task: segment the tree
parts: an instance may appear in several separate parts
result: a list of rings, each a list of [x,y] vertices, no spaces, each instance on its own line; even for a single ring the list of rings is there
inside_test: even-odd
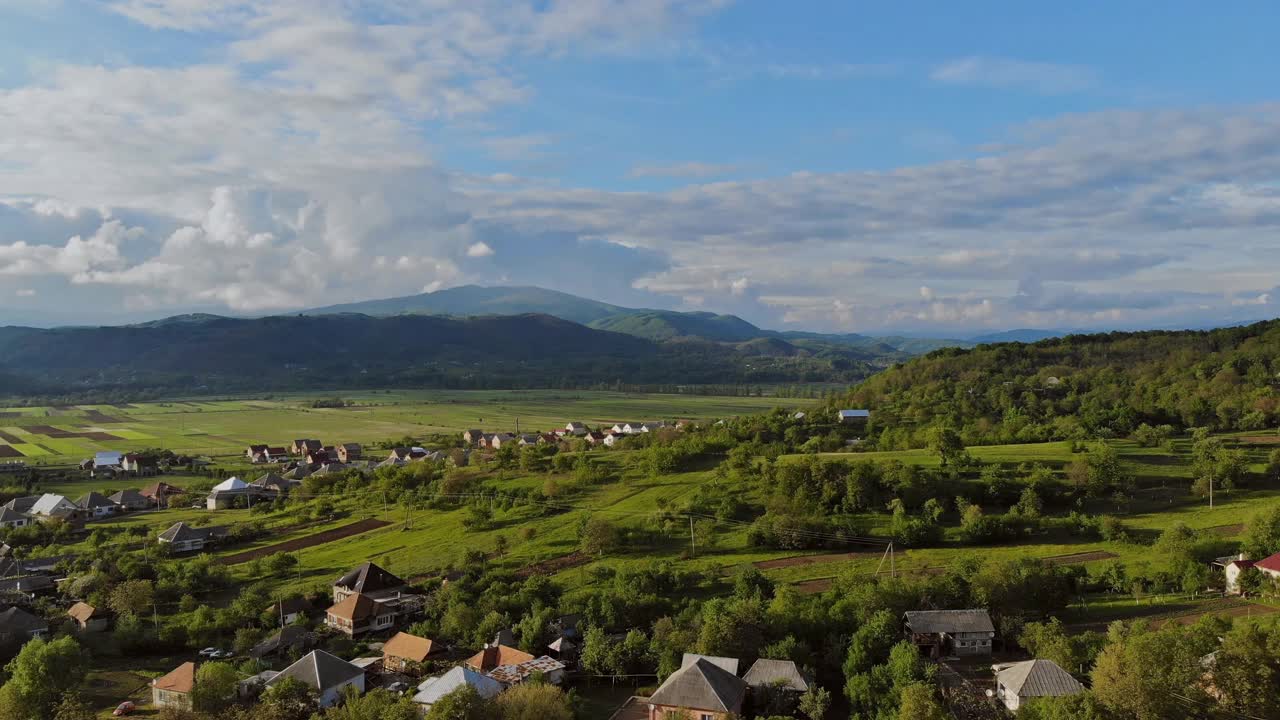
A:
[[[1092,694],[1087,692],[1066,696],[1031,698],[1020,705],[1017,715],[1018,720],[1111,720],[1112,716],[1104,709]]]
[[[897,716],[897,720],[948,720],[949,716],[938,701],[932,686],[922,683],[913,683],[901,689],[901,697]]]
[[[941,461],[941,465],[945,467],[959,459],[966,449],[960,434],[950,427],[935,427],[929,431],[928,442],[929,449],[939,454]]]
[[[240,674],[229,664],[221,662],[207,662],[199,666],[196,672],[192,700],[193,707],[200,712],[217,713],[234,702]]]
[[[1219,702],[1225,713],[1235,717],[1265,718],[1269,720],[1280,718],[1280,629],[1274,626],[1265,629],[1251,624],[1243,624],[1232,629],[1214,655],[1210,670],[1213,685],[1218,694]]]
[[[1280,507],[1274,507],[1255,515],[1248,523],[1244,540],[1241,546],[1242,552],[1255,559],[1260,559],[1280,551]]]
[[[510,689],[498,696],[495,703],[501,720],[573,720],[574,714],[568,697],[557,686],[546,684],[521,684]]]
[[[108,599],[108,605],[112,610],[121,615],[138,615],[152,608],[154,596],[154,586],[150,580],[129,580],[120,583],[113,588]]]
[[[798,710],[811,720],[823,720],[831,703],[831,696],[829,691],[824,688],[814,685],[800,698]]]
[[[1099,655],[1091,675],[1093,692],[1099,701],[1116,715],[1137,720],[1159,720],[1184,716],[1188,697],[1192,704],[1208,705],[1212,701],[1203,691],[1199,682],[1204,673],[1200,659],[1215,648],[1220,627],[1213,625],[1211,619],[1188,628],[1173,626],[1152,632],[1140,626],[1129,629],[1118,628],[1109,633],[1109,643]]]
[[[341,705],[327,709],[323,715],[323,720],[421,720],[422,715],[416,704],[408,697],[396,695],[380,687],[362,696],[350,687]]]
[[[78,695],[74,693],[66,693],[54,709],[53,720],[94,720],[97,716],[92,707]]]
[[[602,556],[614,550],[621,541],[621,534],[616,526],[603,518],[595,517],[590,517],[583,526],[580,542],[580,548],[583,552],[591,555]]]
[[[266,689],[261,696],[262,705],[267,707],[277,720],[305,720],[309,718],[316,704],[316,693],[310,686],[292,677],[287,677],[276,682]]]
[[[427,720],[490,720],[493,716],[492,703],[484,698],[471,685],[465,685],[443,696],[432,705],[426,716]]]
[[[49,641],[39,638],[27,642],[12,661],[5,667],[10,676],[4,690],[13,693],[12,699],[34,717],[46,717],[54,705],[68,692],[75,689],[83,680],[87,671],[87,660],[79,645],[72,637],[63,637]]]

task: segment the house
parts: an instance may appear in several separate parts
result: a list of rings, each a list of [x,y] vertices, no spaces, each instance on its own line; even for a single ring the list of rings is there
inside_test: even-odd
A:
[[[554,433],[542,433],[538,435],[537,444],[547,444],[556,445],[560,442],[561,438]]]
[[[753,691],[780,690],[802,694],[808,691],[810,686],[793,661],[775,660],[761,658],[755,662],[742,678]]]
[[[151,501],[137,490],[131,489],[125,489],[108,496],[108,499],[117,506],[121,511],[135,511],[148,509],[151,505]]]
[[[991,654],[995,629],[987,610],[975,609],[960,610],[911,611],[905,612],[904,619],[906,636],[911,642],[934,658],[952,655],[962,656],[967,655]]]
[[[124,457],[123,453],[115,451],[104,451],[96,453],[93,459],[93,470],[121,470],[123,463]]]
[[[504,644],[486,644],[482,651],[464,661],[465,666],[482,673],[488,673],[498,667],[510,665],[516,665],[534,660],[534,656]]]
[[[484,434],[483,430],[477,429],[469,429],[463,432],[462,437],[465,444],[474,445],[480,443],[484,438]]]
[[[612,447],[622,440],[625,439],[626,435],[616,432],[612,432],[605,436],[602,442],[606,447]]]
[[[78,499],[75,504],[90,517],[95,519],[114,515],[119,509],[118,505],[105,496],[100,493],[93,491]]]
[[[248,485],[248,491],[260,495],[285,495],[294,484],[288,480],[275,473],[266,473]]]
[[[293,625],[299,618],[308,616],[314,608],[307,599],[299,596],[285,599],[271,605],[268,609],[273,615],[278,618],[281,625]]]
[[[393,454],[388,458],[377,464],[376,468],[397,467],[401,467],[408,464],[407,460],[396,456],[395,452],[393,450]]]
[[[52,595],[56,590],[56,584],[52,577],[45,575],[32,575],[25,577],[0,579],[0,596],[25,598],[27,600],[33,600],[42,595]]]
[[[258,659],[278,654],[287,654],[297,650],[307,650],[317,644],[318,636],[304,627],[295,625],[287,625],[252,647],[248,653],[250,657]]]
[[[518,437],[518,445],[522,447],[525,446],[535,445],[539,443],[540,439],[540,434],[523,434]]]
[[[600,432],[592,431],[585,434],[582,438],[590,445],[595,445],[602,444],[607,436]]]
[[[224,527],[212,527],[198,528],[188,525],[184,522],[177,522],[158,536],[158,542],[169,545],[171,552],[177,553],[198,551],[225,538],[228,529]]]
[[[139,491],[142,496],[146,498],[155,506],[161,508],[167,508],[171,498],[185,494],[185,490],[179,487],[163,482],[158,482]]]
[[[1044,659],[1036,659],[1027,661],[993,665],[996,686],[995,697],[1002,702],[1009,711],[1016,713],[1023,702],[1030,698],[1072,695],[1085,691],[1083,685],[1053,661]]]
[[[401,618],[417,613],[422,609],[424,598],[419,595],[406,595],[398,592],[393,595],[375,598],[361,593],[350,594],[326,610],[325,624],[330,627],[351,637],[368,632],[377,632],[389,629]]]
[[[106,630],[109,624],[110,616],[105,610],[88,604],[84,602],[76,602],[67,612],[68,617],[73,621],[78,632],[98,632]]]
[[[318,449],[320,450],[308,451],[305,456],[305,461],[311,465],[324,465],[336,459],[336,454],[327,449]]]
[[[489,449],[496,450],[500,449],[503,444],[512,444],[516,439],[513,435],[506,433],[499,433],[486,436],[487,446]]]
[[[547,648],[551,651],[551,656],[559,660],[567,666],[576,664],[578,656],[578,645],[571,639],[564,635],[560,635],[556,640],[548,644]]]
[[[192,694],[195,683],[196,665],[192,662],[185,662],[169,673],[152,681],[152,702],[155,707],[190,712],[192,708]]]
[[[501,693],[503,688],[500,683],[470,668],[457,666],[440,676],[429,678],[418,685],[417,692],[413,697],[413,702],[421,706],[424,714],[441,698],[465,686],[471,686],[483,698],[490,699]]]
[[[30,516],[6,506],[0,509],[0,528],[9,528],[26,527],[35,521]]]
[[[536,673],[540,675],[544,681],[557,686],[563,682],[566,665],[558,660],[546,655],[513,665],[500,665],[489,672],[487,676],[509,687],[523,683]]]
[[[416,667],[427,660],[433,649],[432,640],[403,632],[399,632],[384,644],[382,661],[385,670],[396,672],[416,674]]]
[[[340,701],[346,688],[352,687],[359,693],[365,692],[365,671],[358,667],[322,650],[313,650],[309,654],[288,667],[266,683],[267,688],[277,684],[287,677],[291,677],[311,687],[317,694],[318,705],[322,708],[331,707]]]
[[[13,605],[0,613],[0,643],[24,643],[31,639],[42,637],[48,633],[49,627],[47,622],[42,618]]]
[[[837,414],[837,421],[843,424],[864,424],[870,419],[870,411],[865,409],[846,409],[844,410],[839,410]]]
[[[320,440],[312,439],[299,439],[294,441],[289,448],[290,454],[297,455],[305,455],[311,452],[317,452],[323,450],[323,444]]]
[[[655,422],[649,422],[643,423],[640,427],[640,432],[647,433],[657,431],[668,427],[668,423],[665,421],[659,421]]]
[[[1274,581],[1280,578],[1280,552],[1256,561],[1244,559],[1243,554],[1225,564],[1225,591],[1232,594],[1238,594],[1242,591],[1239,586],[1239,580],[1242,573],[1249,568],[1253,568],[1257,570],[1264,576]]]
[[[685,652],[682,656],[681,668],[684,668],[694,664],[700,660],[704,660],[716,665],[733,675],[737,676],[740,662],[737,658],[703,655]]]
[[[141,456],[137,454],[128,453],[124,455],[122,459],[121,468],[123,471],[142,475],[149,475],[154,474],[158,471],[154,464],[150,463]]]
[[[207,509],[212,510],[226,509],[234,506],[238,498],[246,496],[249,492],[249,485],[239,478],[234,476],[214,486],[207,497],[206,502]]]
[[[79,507],[64,496],[53,494],[43,494],[31,508],[30,514],[40,521],[61,520],[74,524],[80,523],[86,514]]]
[[[696,720],[724,720],[729,717],[740,715],[747,683],[719,665],[705,658],[699,658],[670,675],[649,698],[648,720],[666,720],[669,716],[690,717]]]
[[[4,507],[15,511],[22,514],[30,514],[35,504],[43,496],[26,496],[15,498],[4,504]]]
[[[265,462],[265,456],[269,446],[265,444],[255,444],[248,446],[246,453],[247,458],[252,462],[256,463]]]
[[[362,453],[362,446],[357,443],[344,443],[336,447],[337,455],[337,459],[344,463],[350,463],[361,459]]]
[[[363,594],[374,599],[398,595],[407,589],[407,582],[371,562],[365,562],[350,571],[333,583],[333,600],[335,604],[340,603],[349,596],[355,594]]]
[[[567,434],[569,434],[580,437],[586,435],[588,432],[588,428],[583,423],[577,422],[568,422],[564,428]]]
[[[633,422],[629,422],[625,423],[617,423],[611,428],[613,433],[625,435],[636,434],[640,433],[642,425],[641,423]]]

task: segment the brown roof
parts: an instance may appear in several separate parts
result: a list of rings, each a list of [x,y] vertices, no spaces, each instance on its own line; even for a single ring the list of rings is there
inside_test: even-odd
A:
[[[355,593],[350,595],[341,602],[328,608],[327,613],[341,619],[355,621],[370,616],[376,604],[373,600],[363,594]]]
[[[162,490],[164,495],[184,494],[186,490],[163,482],[160,482],[142,489],[139,493],[145,497],[154,499],[160,495]]]
[[[186,662],[164,676],[153,680],[152,686],[159,689],[179,693],[190,693],[194,688],[196,665],[192,662]]]
[[[77,602],[68,610],[67,615],[83,624],[100,615],[95,607],[83,602]]]
[[[483,650],[465,661],[466,665],[482,672],[486,672],[496,667],[506,665],[516,665],[533,660],[534,656],[514,648],[504,645],[488,646]]]
[[[403,632],[399,632],[384,644],[383,651],[384,656],[396,657],[415,662],[423,662],[432,651],[432,640]]]

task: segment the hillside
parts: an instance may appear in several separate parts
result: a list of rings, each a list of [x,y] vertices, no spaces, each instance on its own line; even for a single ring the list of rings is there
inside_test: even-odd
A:
[[[506,287],[487,287],[467,285],[417,295],[373,300],[330,306],[304,311],[304,315],[319,315],[345,313],[357,313],[374,316],[384,316],[404,314],[451,315],[459,316],[543,314],[582,324],[586,324],[629,310],[621,307],[560,292],[537,287],[522,286]]]
[[[12,394],[58,394],[104,388],[180,388],[197,393],[203,390],[333,388],[348,385],[367,387],[400,384],[429,387],[484,388],[574,387],[823,382],[849,382],[866,377],[875,368],[856,352],[815,354],[792,347],[776,348],[763,360],[759,348],[745,348],[704,341],[661,343],[624,334],[595,329],[547,315],[486,316],[460,318],[426,315],[401,315],[377,318],[356,314],[235,319],[212,316],[186,316],[134,326],[54,329],[0,328],[0,391]]]
[[[1280,320],[1207,331],[1162,331],[1076,335],[1029,344],[994,344],[967,350],[945,349],[912,360],[868,379],[841,402],[874,409],[873,431],[884,450],[923,445],[927,429],[941,425],[959,428],[968,443],[1025,442],[1129,435],[1142,423],[1186,428],[1206,426],[1218,430],[1272,430],[1280,420],[1280,395],[1277,391],[1280,368]]]
[[[616,314],[591,322],[590,327],[659,341],[682,337],[696,337],[708,340],[730,342],[740,342],[763,337],[766,333],[754,325],[733,315],[719,315],[707,312],[635,311]]]

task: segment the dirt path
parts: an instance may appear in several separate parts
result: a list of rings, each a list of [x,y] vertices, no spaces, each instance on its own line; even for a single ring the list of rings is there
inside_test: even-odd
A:
[[[566,555],[529,565],[516,571],[515,576],[522,578],[526,578],[536,575],[549,575],[590,562],[591,557],[581,552],[575,552]]]
[[[1259,604],[1243,603],[1222,609],[1212,609],[1155,620],[1151,623],[1152,627],[1157,629],[1168,624],[1189,625],[1193,624],[1202,617],[1206,615],[1215,615],[1221,617],[1234,618],[1266,615],[1278,612],[1276,608]]]
[[[1114,559],[1119,556],[1115,554],[1107,551],[1091,551],[1087,552],[1083,552],[1046,557],[1042,559],[1051,565],[1062,565],[1079,564],[1103,560]]]
[[[758,569],[765,570],[779,569],[800,566],[862,559],[870,557],[877,557],[883,554],[879,552],[868,553],[864,552],[849,552],[830,554],[797,556],[754,562],[753,566]]]
[[[246,551],[221,558],[220,563],[228,565],[240,564],[277,553],[290,552],[324,544],[348,537],[391,525],[391,522],[370,518],[340,527],[268,546]]]
[[[1238,535],[1244,531],[1245,527],[1244,523],[1223,525],[1206,528],[1205,532],[1211,533],[1223,537],[1230,537]]]

